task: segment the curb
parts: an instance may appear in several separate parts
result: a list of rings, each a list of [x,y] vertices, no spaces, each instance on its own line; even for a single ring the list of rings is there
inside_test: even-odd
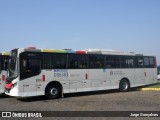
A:
[[[160,88],[140,88],[136,90],[145,91],[160,91]]]

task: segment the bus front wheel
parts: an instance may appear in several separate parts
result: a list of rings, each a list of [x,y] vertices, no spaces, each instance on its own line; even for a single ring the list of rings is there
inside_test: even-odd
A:
[[[122,79],[119,85],[119,89],[121,92],[125,92],[129,91],[130,87],[130,84],[128,80],[127,79],[123,79],[123,81]]]
[[[47,85],[46,92],[45,94],[48,99],[52,99],[59,98],[61,93],[60,87],[58,85],[54,85],[50,84],[48,87]]]

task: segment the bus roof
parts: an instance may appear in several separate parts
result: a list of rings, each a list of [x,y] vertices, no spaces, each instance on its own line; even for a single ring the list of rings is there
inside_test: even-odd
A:
[[[83,54],[97,54],[112,55],[123,55],[138,56],[143,56],[143,54],[137,54],[133,52],[127,52],[115,50],[105,49],[88,49],[80,50],[64,49],[59,50],[57,49],[41,49],[37,48],[39,49],[33,47],[29,47],[27,48],[17,48],[20,49],[22,51],[37,52],[42,52],[57,53],[68,53]]]

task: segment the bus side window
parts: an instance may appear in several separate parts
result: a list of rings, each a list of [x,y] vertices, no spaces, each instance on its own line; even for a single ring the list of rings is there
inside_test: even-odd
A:
[[[1,60],[0,62],[0,74],[1,72]]]
[[[22,59],[20,68],[21,70],[21,79],[23,79],[34,76],[39,74],[41,70],[41,69],[40,65],[41,66],[40,62],[41,63],[39,59],[34,59],[30,58],[32,59]]]
[[[23,58],[22,63],[23,65],[21,69],[23,68],[23,70],[26,70],[26,60],[24,59]]]
[[[29,59],[23,59],[23,63],[22,61],[23,65],[23,68],[22,66],[23,72],[31,72],[31,68],[29,66],[30,62],[29,64]]]
[[[40,60],[36,59],[28,59],[23,63],[27,66],[24,67],[26,67],[26,71],[31,72],[39,72],[40,70]]]
[[[144,63],[143,57],[139,57],[137,56],[135,60],[136,69],[137,68],[143,68],[144,66],[143,62]]]
[[[7,70],[8,68],[8,61],[9,60],[5,59],[4,64],[4,70]]]

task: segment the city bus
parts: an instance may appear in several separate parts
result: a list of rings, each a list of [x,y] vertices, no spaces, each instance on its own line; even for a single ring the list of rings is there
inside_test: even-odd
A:
[[[123,92],[129,91],[130,88],[140,86],[156,83],[157,81],[157,68],[156,57],[149,55],[137,54],[132,52],[128,53],[121,51],[101,49],[94,49],[78,50],[64,49],[60,50],[48,49],[40,49],[32,47],[28,48],[19,48],[11,50],[11,56],[9,60],[8,71],[8,76],[6,80],[5,89],[5,93],[10,96],[27,97],[44,95],[50,99],[56,98],[63,97],[63,94],[68,93],[91,91],[107,90],[112,89],[118,89]]]
[[[0,94],[4,93],[5,87],[5,82],[7,75],[7,68],[8,64],[9,54],[8,52],[3,52],[1,53],[0,54]]]

